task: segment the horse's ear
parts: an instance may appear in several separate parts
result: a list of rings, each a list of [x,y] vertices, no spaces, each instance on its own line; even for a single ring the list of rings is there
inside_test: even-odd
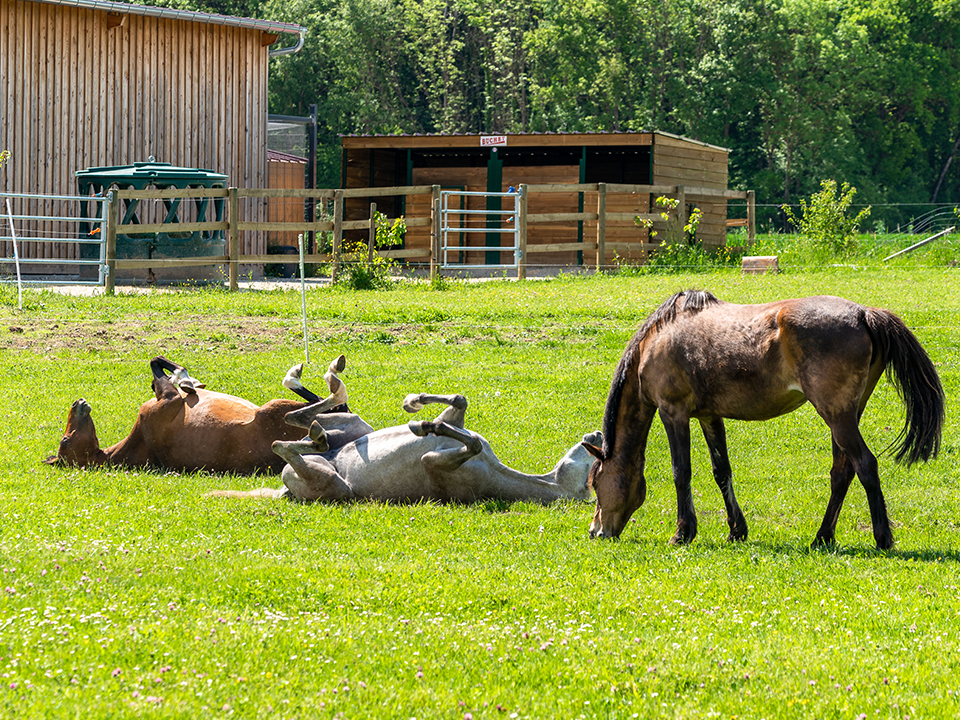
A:
[[[592,455],[598,460],[603,460],[603,454],[601,449],[594,445],[588,442],[582,442],[581,445]]]

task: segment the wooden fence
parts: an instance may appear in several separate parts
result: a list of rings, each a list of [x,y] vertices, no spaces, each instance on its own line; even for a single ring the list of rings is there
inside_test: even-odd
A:
[[[344,231],[366,230],[368,234],[368,253],[379,252],[381,256],[403,261],[417,260],[429,262],[431,278],[437,277],[440,265],[440,185],[350,189],[237,189],[115,190],[111,192],[104,235],[106,239],[106,293],[113,294],[117,270],[227,265],[230,290],[238,289],[239,265],[290,262],[279,255],[244,255],[240,253],[240,232],[258,232],[333,233],[331,254],[307,254],[304,263],[330,263],[333,280],[341,269]],[[681,224],[686,223],[686,197],[747,200],[748,242],[752,243],[755,236],[754,191],[736,191],[664,185],[598,184],[521,185],[518,218],[520,251],[517,277],[526,278],[528,255],[569,251],[595,252],[596,271],[602,271],[607,250],[636,250],[639,244],[649,250],[657,246],[649,243],[606,243],[606,222],[643,220],[662,221],[661,213],[613,213],[605,211],[607,193],[632,193],[674,197],[679,201],[673,215]],[[171,200],[185,198],[218,198],[226,200],[225,219],[219,222],[183,223],[177,225],[176,232],[221,231],[227,236],[226,255],[189,258],[117,259],[116,254],[117,234],[171,232],[170,224],[120,224],[121,201],[137,200]],[[428,248],[375,250],[375,203],[371,203],[369,217],[361,220],[344,221],[344,199],[349,198],[368,198],[429,195],[431,199],[428,217],[404,217],[407,227],[430,227],[431,244]],[[247,222],[240,215],[240,201],[245,198],[286,198],[333,202],[332,219],[312,222]],[[527,200],[532,193],[597,193],[596,212],[527,214]],[[596,222],[596,238],[575,243],[527,244],[527,228],[533,223],[567,223],[571,222]]]

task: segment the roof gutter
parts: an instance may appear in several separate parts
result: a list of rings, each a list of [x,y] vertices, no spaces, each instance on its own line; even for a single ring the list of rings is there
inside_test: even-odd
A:
[[[231,26],[257,30],[265,33],[278,35],[282,33],[299,35],[297,44],[268,52],[270,57],[298,52],[303,46],[307,28],[294,24],[248,18],[235,17],[202,12],[178,10],[169,8],[136,5],[105,0],[34,0],[45,3],[63,5],[115,13],[139,15],[167,19]]]
[[[306,28],[300,28],[300,32],[298,34],[298,39],[295,45],[268,50],[268,57],[274,57],[296,53],[301,50],[305,42]]]

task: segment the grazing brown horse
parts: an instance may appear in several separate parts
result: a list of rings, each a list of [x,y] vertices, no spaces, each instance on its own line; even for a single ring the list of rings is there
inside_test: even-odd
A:
[[[739,305],[722,302],[708,292],[692,290],[675,294],[647,319],[630,342],[616,370],[605,409],[602,447],[586,447],[595,457],[590,480],[598,498],[589,536],[616,538],[646,496],[645,447],[653,418],[658,409],[668,437],[678,504],[677,530],[671,543],[691,543],[698,525],[691,491],[690,418],[698,419],[709,449],[715,479],[725,503],[731,541],[747,538],[747,525],[734,493],[723,419],[764,420],[789,413],[808,400],[830,428],[832,439],[831,497],[813,545],[832,544],[840,509],[855,473],[866,490],[877,548],[891,549],[893,539],[879,479],[877,461],[857,428],[866,403],[885,369],[907,408],[895,460],[911,464],[937,456],[944,419],[944,395],[935,367],[914,335],[898,317],[886,310],[865,307],[837,297],[819,296],[755,305]]]
[[[69,412],[67,425],[56,456],[46,459],[47,464],[81,466],[117,465],[131,467],[153,466],[181,470],[205,470],[246,474],[257,472],[281,472],[285,462],[272,452],[272,443],[277,440],[300,440],[318,415],[339,419],[330,441],[337,447],[373,431],[371,427],[347,409],[347,390],[337,374],[345,368],[345,358],[341,355],[333,361],[324,377],[331,394],[323,400],[303,386],[300,380],[302,365],[293,366],[283,381],[284,386],[302,397],[303,401],[276,399],[259,406],[244,399],[207,390],[181,367],[162,357],[154,358],[151,363],[155,396],[142,405],[132,429],[127,437],[114,445],[101,450],[88,402],[82,398],[74,402]]]

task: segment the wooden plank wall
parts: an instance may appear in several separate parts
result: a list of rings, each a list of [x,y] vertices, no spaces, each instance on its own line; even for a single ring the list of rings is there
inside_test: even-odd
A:
[[[262,46],[260,30],[135,15],[109,15],[104,11],[19,0],[0,0],[0,148],[11,150],[13,157],[0,173],[0,191],[46,194],[77,194],[74,172],[93,166],[130,164],[153,156],[159,161],[226,173],[232,186],[261,189],[267,185],[266,149],[268,47]],[[76,258],[76,243],[32,244],[25,248],[25,257]],[[253,255],[267,252],[264,233],[244,233],[242,252]],[[263,200],[250,200],[243,212],[245,221],[265,221],[266,212]],[[45,207],[44,212],[58,214],[63,208]]]
[[[519,188],[519,184],[577,184],[579,180],[579,165],[564,166],[547,166],[503,167],[504,183],[501,192],[507,192],[510,185]],[[528,224],[527,246],[578,242],[578,223],[551,223]],[[528,214],[549,213],[578,213],[579,192],[531,194],[528,198]],[[528,268],[540,265],[577,265],[577,252],[563,252],[529,253],[527,257]],[[501,262],[513,263],[512,253],[501,253]],[[509,199],[503,199],[504,209],[511,207]],[[513,243],[505,238],[503,244]],[[583,208],[589,212],[588,205]]]
[[[675,137],[656,134],[653,146],[653,184],[659,184],[696,186],[706,188],[727,189],[727,151]],[[706,247],[717,248],[725,244],[727,207],[725,200],[687,195],[687,204],[699,206],[704,214],[697,234]]]
[[[440,185],[443,190],[462,190],[468,192],[487,192],[487,170],[485,166],[474,168],[413,168],[413,185]],[[407,212],[410,217],[429,217],[431,197],[425,195],[407,196],[406,202]],[[429,228],[425,227],[408,228],[405,242],[406,248],[430,248]],[[481,210],[486,208],[484,198],[475,196],[455,196],[451,202],[451,207],[459,208],[462,201],[464,209]],[[451,238],[451,244],[461,244],[471,247],[483,247],[486,241],[483,233],[462,233],[460,238]],[[463,253],[463,262],[471,264],[482,264],[484,260],[484,253],[480,251]],[[461,262],[460,258],[450,255],[451,262]],[[482,218],[474,223],[484,223],[486,219],[484,215],[475,217]]]
[[[305,184],[305,163],[272,160],[268,161],[268,184],[269,188],[302,189]],[[267,222],[303,222],[305,215],[304,200],[296,198],[272,198],[267,200]],[[268,247],[278,245],[298,246],[298,232],[268,231],[266,234]]]
[[[613,265],[615,260],[637,264],[646,259],[646,251],[642,245],[651,242],[648,229],[638,227],[633,220],[611,220],[607,219],[605,239],[607,246],[603,266]],[[649,213],[651,202],[649,194],[623,193],[608,192],[606,196],[606,213],[630,213],[634,214]],[[597,209],[598,192],[584,193],[584,211],[596,213]],[[584,226],[584,240],[596,241],[596,221],[585,221]],[[596,259],[595,251],[590,251],[590,255],[585,255],[584,264],[592,264]],[[619,243],[629,243],[635,246],[629,249],[610,247]]]

